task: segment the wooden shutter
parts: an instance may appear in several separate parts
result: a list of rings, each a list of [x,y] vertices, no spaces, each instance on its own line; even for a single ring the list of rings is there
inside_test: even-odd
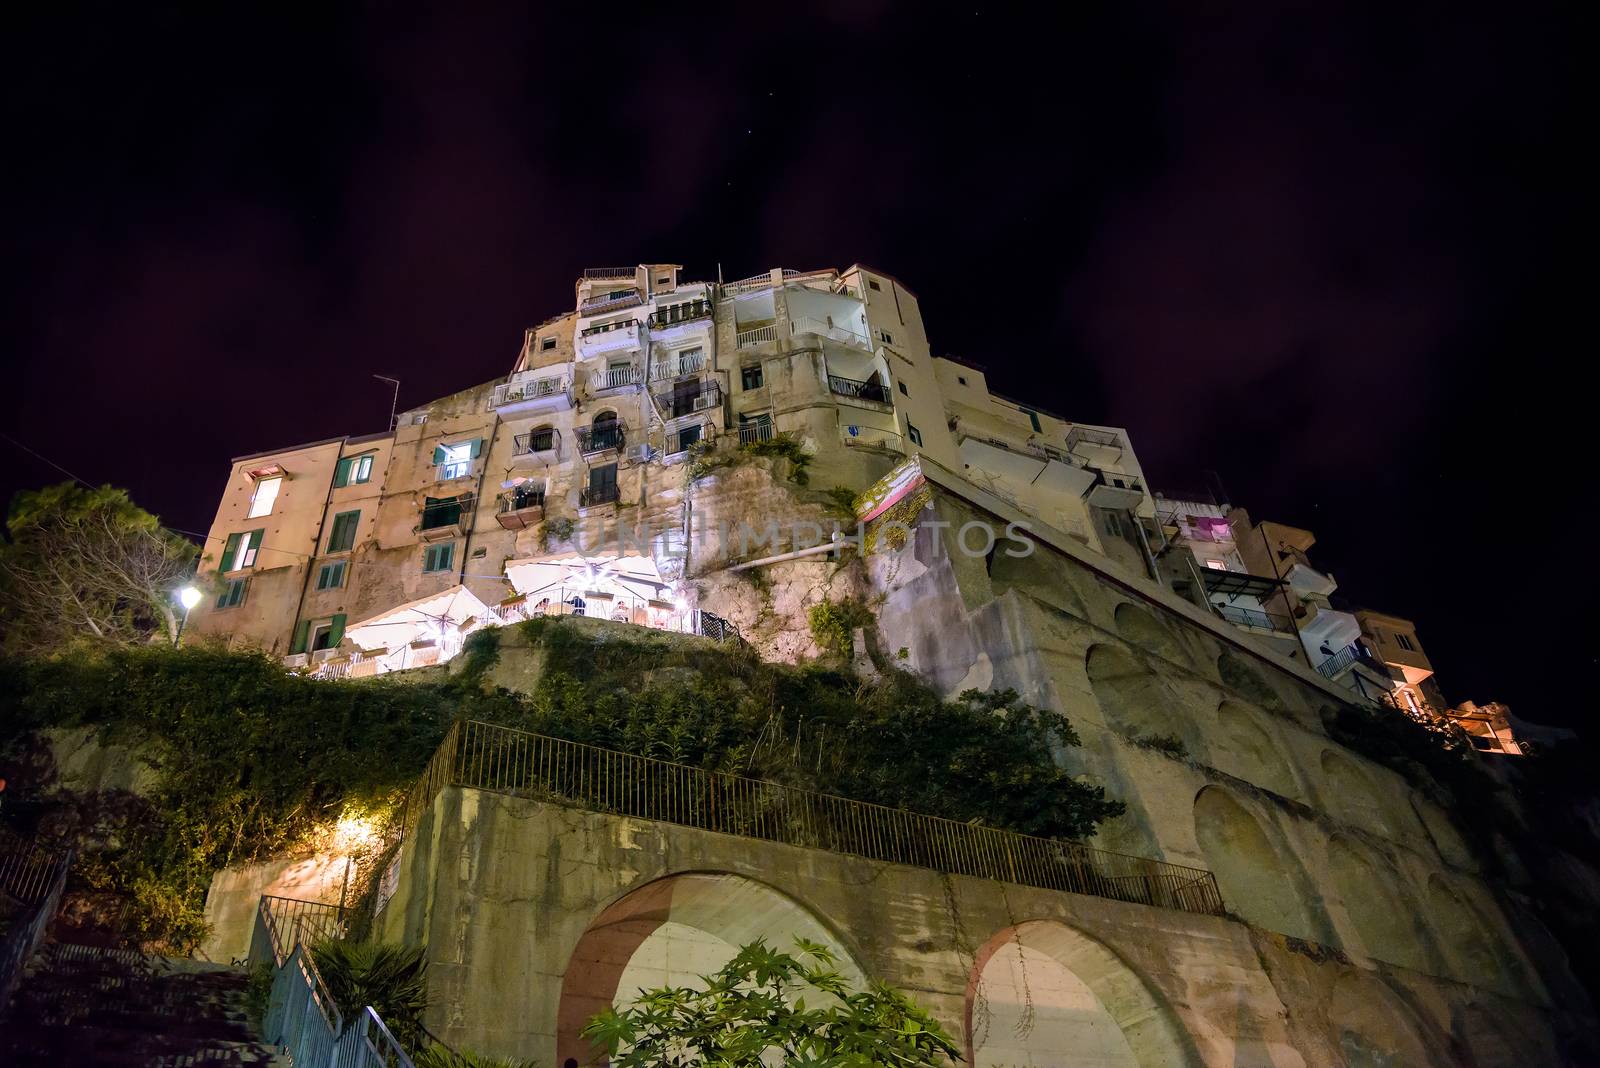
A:
[[[248,541],[246,545],[247,554],[250,558],[250,566],[256,566],[260,547],[264,533],[264,528],[248,532]]]
[[[310,621],[300,621],[294,630],[290,653],[297,654],[305,652],[310,625]]]
[[[333,615],[329,640],[329,648],[336,648],[342,640],[344,632],[347,615],[342,613]]]
[[[435,447],[432,461],[434,465],[439,465],[445,463],[448,458],[448,454],[444,445],[439,445]]]
[[[473,440],[471,447],[470,454],[471,458],[475,459],[480,456],[484,442],[483,438]]]
[[[335,488],[342,488],[349,484],[352,462],[351,458],[343,458],[338,461],[333,484]]]
[[[238,551],[241,534],[235,533],[228,536],[218,567],[219,573],[224,573],[233,569],[233,563]]]

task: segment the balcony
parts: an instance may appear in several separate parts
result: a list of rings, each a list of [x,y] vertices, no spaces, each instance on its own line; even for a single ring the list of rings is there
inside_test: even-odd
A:
[[[702,349],[677,354],[676,358],[659,360],[653,363],[650,376],[653,381],[664,381],[696,374],[705,369],[709,363]]]
[[[883,449],[905,454],[904,441],[897,432],[866,426],[843,424],[840,428],[842,443],[849,447],[859,447]]]
[[[1144,499],[1144,489],[1141,482],[1137,477],[1119,472],[1109,472],[1094,470],[1094,480],[1083,494],[1086,502],[1093,506],[1111,509],[1135,509]]]
[[[597,267],[584,269],[582,277],[587,280],[612,279],[632,279],[636,277],[636,267]]]
[[[888,388],[880,383],[853,380],[830,374],[828,378],[830,390],[833,394],[857,401],[865,401],[875,405],[892,406]]]
[[[1075,426],[1068,433],[1066,441],[1067,450],[1092,465],[1097,466],[1119,462],[1123,453],[1123,443],[1121,435],[1114,431],[1097,429],[1089,427]]]
[[[1354,643],[1317,665],[1318,672],[1330,680],[1336,680],[1347,672],[1357,667],[1364,667],[1386,682],[1391,678],[1386,668],[1369,654],[1365,648]]]
[[[751,348],[767,343],[775,343],[777,339],[776,325],[765,325],[738,331],[736,335],[736,348]]]
[[[579,452],[586,457],[610,451],[620,451],[626,443],[625,427],[620,424],[603,424],[577,428],[575,432]]]
[[[509,530],[519,530],[542,523],[545,515],[545,493],[543,489],[525,491],[515,490],[500,496],[496,519],[502,528]]]
[[[758,419],[739,423],[737,429],[739,445],[749,445],[772,440],[775,436],[775,429],[770,418],[763,417]]]
[[[620,311],[639,306],[644,302],[642,297],[637,291],[619,295],[607,295],[591,298],[580,303],[578,307],[579,315],[585,317]]]
[[[672,420],[713,409],[721,404],[720,385],[713,381],[708,381],[691,390],[675,389],[654,394],[656,404],[664,420]]]
[[[662,308],[649,315],[648,324],[652,332],[658,333],[669,331],[678,326],[688,326],[698,324],[702,327],[708,325],[714,313],[714,306],[709,300],[698,299]]]
[[[1236,606],[1214,604],[1213,607],[1222,618],[1237,626],[1244,628],[1292,635],[1295,633],[1292,621],[1286,614]]]
[[[541,373],[523,372],[512,376],[508,382],[496,386],[491,401],[491,407],[503,414],[558,408],[570,405],[571,376],[564,371],[553,374],[547,369],[541,369]]]
[[[513,463],[525,462],[544,463],[559,462],[561,455],[561,436],[559,430],[552,428],[542,429],[514,435],[512,454]]]
[[[585,508],[617,503],[619,499],[621,489],[617,483],[604,483],[585,487],[580,494],[580,506]]]
[[[1328,597],[1337,590],[1337,582],[1331,574],[1325,573],[1314,567],[1304,553],[1296,549],[1290,549],[1283,554],[1291,561],[1285,573],[1285,578],[1289,586],[1301,597],[1313,596]]]
[[[857,346],[869,350],[873,349],[869,337],[846,326],[834,324],[808,317],[802,317],[791,321],[791,335],[810,333]]]
[[[640,342],[640,331],[638,320],[627,320],[586,327],[579,332],[577,349],[580,358],[587,358],[606,352],[638,349]]]
[[[638,386],[644,382],[643,368],[638,365],[631,365],[610,367],[592,372],[590,382],[591,393],[597,394],[607,391]]]

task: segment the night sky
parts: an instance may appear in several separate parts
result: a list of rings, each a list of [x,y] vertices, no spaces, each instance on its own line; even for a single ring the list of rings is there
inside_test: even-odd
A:
[[[691,5],[582,7],[560,15],[412,14],[387,7],[305,20],[122,6],[12,12],[0,47],[6,128],[4,336],[12,363],[0,430],[88,481],[117,483],[179,530],[207,529],[231,456],[386,426],[393,375],[404,408],[508,372],[525,327],[571,307],[573,278],[585,266],[670,260],[695,279],[866,262],[899,277],[919,295],[935,351],[986,365],[995,389],[1077,420],[1126,426],[1156,487],[1200,488],[1215,471],[1235,504],[1317,532],[1315,555],[1352,601],[1415,618],[1449,699],[1502,700],[1536,721],[1581,723],[1595,674],[1592,477],[1579,464],[1592,247],[1579,232],[1581,167],[1577,26],[1545,7],[1260,11],[1224,15],[1120,4],[1050,23],[1016,9],[849,3],[801,17],[798,5],[756,5],[725,15]],[[6,440],[0,493],[60,480],[59,472]]]

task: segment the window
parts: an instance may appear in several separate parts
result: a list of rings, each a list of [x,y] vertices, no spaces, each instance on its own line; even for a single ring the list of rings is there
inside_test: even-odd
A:
[[[360,510],[337,513],[333,521],[326,551],[330,553],[350,551],[353,547],[359,523]]]
[[[699,441],[701,437],[702,427],[699,423],[680,429],[677,433],[677,446],[676,451],[684,451]]]
[[[447,571],[452,568],[453,560],[454,542],[449,542],[427,547],[424,552],[423,571],[427,573]]]
[[[530,436],[530,449],[537,452],[554,450],[555,444],[555,431],[553,427],[544,426],[533,429]]]
[[[751,390],[760,388],[764,385],[763,368],[759,363],[755,365],[746,366],[741,369],[741,384],[743,390]]]
[[[1024,408],[1020,410],[1029,417],[1033,431],[1037,433],[1042,432],[1042,426],[1037,412]]]
[[[546,337],[540,339],[539,344],[540,351],[551,351],[556,348],[558,339],[554,336]]]
[[[1415,647],[1407,635],[1399,633],[1395,635],[1397,642],[1401,648],[1407,651],[1415,651]]]
[[[360,484],[370,481],[374,457],[371,453],[359,456],[342,458],[337,465],[334,482],[334,486],[338,488],[353,484]]]
[[[1215,570],[1226,571],[1228,568],[1225,561],[1218,559],[1206,559],[1204,562],[1206,567]]]
[[[247,518],[255,518],[270,514],[281,485],[281,477],[263,478],[256,482]]]
[[[1122,524],[1117,514],[1110,512],[1103,513],[1102,525],[1105,533],[1111,537],[1120,538],[1124,536]]]
[[[216,609],[226,609],[235,607],[242,603],[248,582],[248,578],[239,578],[228,581],[216,601],[215,605]]]
[[[257,558],[265,529],[232,534],[228,536],[219,565],[219,572],[224,573],[252,567]]]
[[[912,424],[908,420],[907,425],[908,436],[912,443],[920,447],[923,443],[920,431]]]
[[[659,286],[670,284],[670,276],[660,276],[656,278],[655,284]]]
[[[337,648],[343,640],[346,618],[345,614],[335,614],[329,619],[318,621],[305,620],[300,622],[295,629],[291,644],[291,653],[296,654],[305,653],[309,647],[312,652]]]
[[[326,564],[320,568],[316,585],[318,591],[343,587],[347,562],[342,560]]]
[[[867,281],[869,288],[874,291],[881,291],[881,285],[874,279],[869,278]]]
[[[476,439],[471,441],[437,446],[435,450],[434,461],[439,467],[439,480],[447,480],[468,477],[472,474],[472,461],[481,453],[482,439]]]
[[[463,509],[462,497],[440,498],[426,497],[419,529],[424,531],[457,525],[461,521]]]
[[[878,332],[878,336],[881,341],[888,344],[893,344],[894,342],[892,335],[887,331],[880,329]]]
[[[958,376],[958,383],[962,386],[967,386],[968,384],[966,378],[963,376]]]
[[[909,397],[908,389],[903,381],[898,381],[897,384],[899,391],[902,395]]]

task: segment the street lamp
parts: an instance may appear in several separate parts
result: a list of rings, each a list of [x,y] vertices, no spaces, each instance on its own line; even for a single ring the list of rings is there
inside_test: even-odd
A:
[[[185,609],[183,618],[179,626],[174,642],[175,647],[181,644],[181,637],[191,611],[202,599],[202,593],[193,585],[187,585],[177,592],[177,598]]]

